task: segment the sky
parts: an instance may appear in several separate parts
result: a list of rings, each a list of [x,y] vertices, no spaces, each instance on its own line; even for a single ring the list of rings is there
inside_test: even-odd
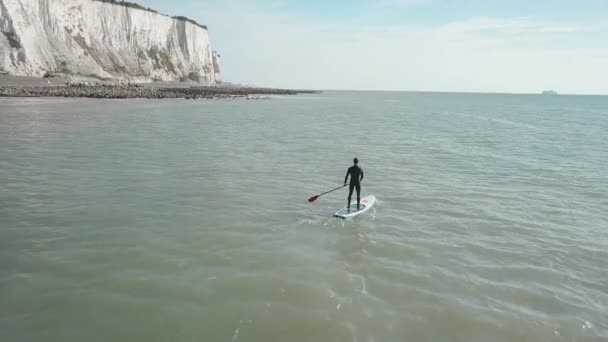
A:
[[[324,89],[536,93],[551,89],[562,93],[585,94],[608,94],[608,0],[334,0],[171,0],[139,0],[141,4],[171,15],[184,15],[208,26],[212,48],[220,53],[224,79],[230,82],[273,87]]]

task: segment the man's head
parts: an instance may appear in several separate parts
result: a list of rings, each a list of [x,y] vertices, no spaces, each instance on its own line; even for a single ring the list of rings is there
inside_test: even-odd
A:
[[[359,161],[358,158],[354,158],[353,161],[354,165],[357,165]]]

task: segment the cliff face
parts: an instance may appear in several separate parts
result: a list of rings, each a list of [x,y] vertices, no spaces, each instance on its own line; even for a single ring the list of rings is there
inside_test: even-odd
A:
[[[47,73],[141,82],[157,80],[168,81],[181,81],[190,80],[206,84],[214,84],[220,82],[219,55],[211,52],[207,29],[188,20],[171,18],[154,12],[103,2],[88,0],[0,0],[0,69],[15,75],[32,76],[42,76]]]
[[[212,54],[213,69],[216,79],[217,84],[222,82],[221,76],[220,61],[220,57],[219,53],[216,52],[218,51],[213,51]]]

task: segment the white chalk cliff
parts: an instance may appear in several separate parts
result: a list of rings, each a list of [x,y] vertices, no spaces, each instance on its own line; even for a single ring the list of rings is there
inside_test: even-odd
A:
[[[105,2],[89,0],[0,0],[0,70],[14,75],[33,76],[42,76],[46,73],[138,82],[161,81],[181,81],[190,80],[206,84],[221,83],[219,55],[210,49],[208,31],[205,27],[188,20],[173,18],[151,11]]]

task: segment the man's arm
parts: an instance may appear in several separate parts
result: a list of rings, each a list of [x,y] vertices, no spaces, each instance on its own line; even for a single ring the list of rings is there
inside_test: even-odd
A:
[[[345,185],[347,184],[347,180],[350,173],[350,169],[348,169],[345,177],[344,184]]]
[[[361,170],[361,174],[360,181],[362,181],[364,177],[364,173],[362,168]]]

